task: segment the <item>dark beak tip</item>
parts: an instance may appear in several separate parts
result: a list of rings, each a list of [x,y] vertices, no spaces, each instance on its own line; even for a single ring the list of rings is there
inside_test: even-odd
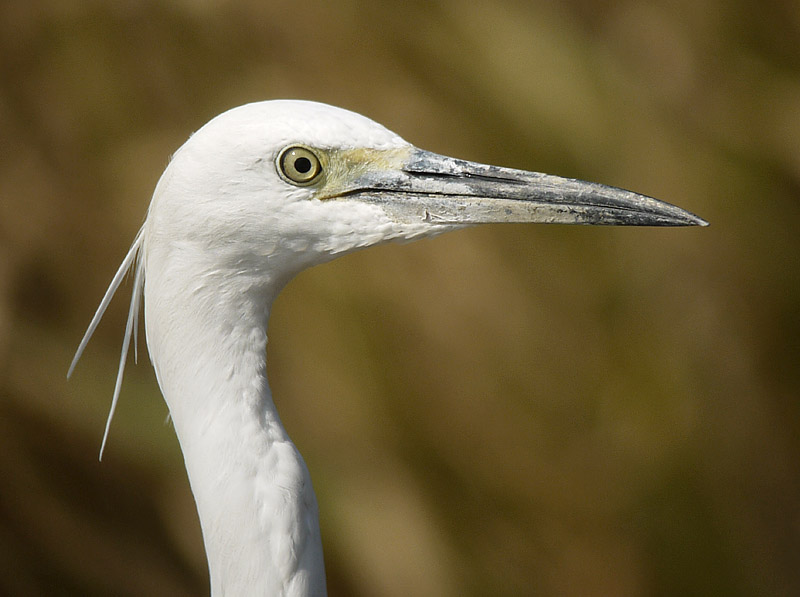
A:
[[[694,214],[690,214],[690,221],[684,225],[690,226],[707,227],[711,224],[708,221]]]

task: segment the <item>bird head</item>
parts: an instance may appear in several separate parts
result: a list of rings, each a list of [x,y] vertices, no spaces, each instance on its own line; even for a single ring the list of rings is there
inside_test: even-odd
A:
[[[290,276],[308,266],[352,250],[390,240],[408,240],[474,224],[494,222],[524,222],[666,226],[705,225],[704,220],[668,203],[605,185],[459,160],[418,149],[387,129],[359,114],[315,102],[277,100],[248,104],[219,115],[194,134],[175,154],[156,189],[145,229],[147,250],[190,251],[211,256],[214,266],[253,271],[263,268]]]

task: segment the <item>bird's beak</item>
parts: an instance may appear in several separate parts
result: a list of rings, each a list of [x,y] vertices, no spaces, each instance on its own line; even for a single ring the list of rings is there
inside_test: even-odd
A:
[[[495,222],[525,222],[600,225],[659,226],[707,226],[706,221],[680,208],[644,195],[596,183],[460,160],[413,148],[398,167],[368,168],[338,197],[350,197],[379,204],[394,218],[402,222],[428,222],[433,225],[455,226]]]

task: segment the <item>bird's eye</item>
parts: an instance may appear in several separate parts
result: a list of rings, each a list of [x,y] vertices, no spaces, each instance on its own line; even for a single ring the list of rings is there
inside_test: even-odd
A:
[[[286,179],[294,184],[301,185],[306,185],[314,183],[322,173],[322,166],[320,160],[315,153],[306,147],[298,146],[290,146],[283,150],[278,156],[277,163],[280,174]]]

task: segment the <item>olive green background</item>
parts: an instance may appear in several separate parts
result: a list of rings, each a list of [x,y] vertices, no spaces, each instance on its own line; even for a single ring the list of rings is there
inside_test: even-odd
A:
[[[422,148],[459,157],[620,185],[679,205],[711,221],[707,229],[624,229],[524,225],[486,226],[412,244],[380,246],[305,272],[289,285],[273,308],[268,356],[271,385],[285,425],[307,460],[318,494],[331,595],[800,595],[800,234],[800,3],[787,1],[397,2],[49,1],[0,4],[0,593],[11,595],[207,595],[202,541],[178,445],[145,353],[128,370],[104,462],[96,459],[114,382],[130,286],[115,301],[70,382],[64,375],[84,329],[144,217],[150,194],[171,153],[210,117],[240,103],[278,97],[316,99],[362,112]]]

